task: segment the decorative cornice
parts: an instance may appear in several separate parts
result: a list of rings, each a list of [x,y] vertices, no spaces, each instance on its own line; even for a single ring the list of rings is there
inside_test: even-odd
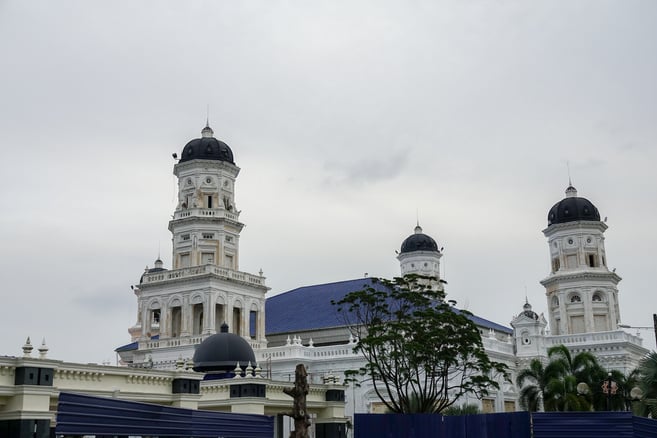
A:
[[[554,273],[539,282],[545,287],[560,281],[583,280],[597,279],[600,280],[611,280],[614,285],[617,285],[622,279],[620,276],[613,272],[608,271],[599,271],[601,272],[585,270],[577,270],[573,271],[559,271],[559,273]]]
[[[55,378],[63,380],[86,381],[93,381],[100,382],[105,374],[104,372],[98,371],[90,371],[75,369],[60,369],[55,370]]]
[[[179,177],[178,172],[190,169],[200,169],[204,170],[207,169],[212,168],[220,170],[231,170],[235,172],[235,178],[239,173],[240,169],[238,166],[227,161],[217,160],[213,160],[195,159],[193,160],[185,161],[181,163],[176,163],[174,166],[174,175]]]
[[[169,376],[155,375],[133,374],[129,374],[126,378],[126,382],[130,384],[151,385],[159,385],[157,386],[165,385],[169,385],[173,381],[173,377]]]
[[[554,224],[550,225],[542,231],[545,236],[548,237],[560,231],[563,231],[579,229],[596,229],[601,232],[603,232],[609,228],[604,222],[600,221],[572,221],[558,224]]]

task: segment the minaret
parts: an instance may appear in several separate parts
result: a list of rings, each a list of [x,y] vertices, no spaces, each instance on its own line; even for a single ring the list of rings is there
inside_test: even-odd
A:
[[[212,129],[207,125],[201,132],[201,138],[191,140],[184,148],[179,161],[174,167],[174,173],[178,179],[178,203],[173,218],[169,223],[169,229],[172,233],[173,245],[173,269],[177,269],[210,264],[239,271],[239,236],[244,224],[239,222],[239,215],[235,203],[235,181],[240,169],[234,164],[232,151],[228,145],[214,137]]]
[[[618,284],[621,279],[618,275],[608,269],[604,244],[604,235],[607,225],[601,220],[597,208],[588,200],[577,195],[577,191],[570,183],[565,192],[566,197],[551,208],[548,214],[548,227],[542,231],[548,240],[551,265],[551,273],[540,282],[546,290],[551,335],[564,335],[617,330],[619,321]]]
[[[422,229],[418,223],[414,230],[414,233],[408,237],[402,242],[401,249],[397,257],[400,263],[401,275],[415,274],[434,277],[438,280],[437,284],[442,286],[440,279],[440,260],[442,254],[433,238],[423,233]]]
[[[201,137],[191,140],[185,145],[173,172],[178,179],[178,203],[169,224],[173,244],[171,269],[164,269],[164,263],[158,257],[153,268],[147,268],[140,279],[139,284],[132,287],[138,301],[137,321],[129,330],[133,341],[139,345],[117,349],[123,362],[135,364],[150,362],[154,368],[165,368],[172,365],[179,356],[191,357],[196,345],[206,338],[218,332],[224,321],[230,325],[231,333],[242,337],[254,348],[266,347],[267,342],[265,336],[265,295],[268,289],[264,276],[239,271],[239,245],[240,233],[244,226],[239,220],[240,213],[235,207],[235,182],[240,170],[235,164],[233,153],[228,145],[214,137],[213,130],[207,125],[201,130]]]

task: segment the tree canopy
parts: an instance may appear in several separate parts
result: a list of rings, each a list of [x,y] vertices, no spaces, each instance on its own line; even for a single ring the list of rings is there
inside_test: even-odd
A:
[[[636,379],[633,373],[626,377],[618,371],[607,372],[597,361],[594,355],[588,352],[581,352],[573,356],[566,346],[557,345],[548,349],[548,361],[546,365],[538,359],[534,359],[529,363],[529,367],[520,371],[515,379],[519,390],[519,400],[521,408],[533,411],[537,411],[542,409],[546,411],[587,411],[622,410],[627,408],[630,390],[636,385]],[[618,389],[615,394],[608,396],[603,389],[603,385],[610,375],[612,380]],[[611,406],[606,406],[609,401]]]
[[[479,330],[470,317],[470,312],[454,309],[446,300],[446,295],[436,278],[414,275],[391,279],[377,279],[372,285],[350,293],[334,304],[357,340],[354,350],[364,357],[365,365],[359,369],[346,372],[350,380],[370,379],[377,395],[390,411],[398,413],[439,413],[456,402],[461,396],[468,394],[479,398],[488,394],[489,388],[499,388],[498,380],[507,376],[507,367],[502,363],[491,361],[485,352]]]

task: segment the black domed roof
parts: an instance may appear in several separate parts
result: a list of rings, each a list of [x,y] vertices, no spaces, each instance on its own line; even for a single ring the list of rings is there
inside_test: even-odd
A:
[[[201,131],[202,135],[201,138],[194,139],[187,143],[183,149],[181,157],[179,161],[180,163],[196,159],[225,161],[234,164],[234,158],[231,148],[225,143],[213,137],[213,131],[208,125]]]
[[[550,225],[578,221],[600,221],[600,215],[597,208],[587,199],[577,196],[577,191],[571,184],[566,190],[566,197],[554,205],[548,212],[548,226]]]
[[[415,232],[403,241],[401,247],[401,253],[407,253],[416,251],[420,251],[439,252],[437,244],[434,239],[427,235],[422,233],[422,229],[418,224],[415,228]]]
[[[211,336],[199,344],[194,354],[193,359],[194,365],[193,370],[199,372],[210,372],[217,371],[228,372],[234,370],[238,362],[243,369],[250,362],[255,365],[255,356],[251,347],[247,341],[236,334],[228,333],[228,326],[224,323],[221,328],[221,332]]]

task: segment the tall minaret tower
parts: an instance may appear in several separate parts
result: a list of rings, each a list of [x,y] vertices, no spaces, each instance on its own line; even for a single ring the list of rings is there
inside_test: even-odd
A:
[[[621,279],[618,275],[608,269],[603,235],[608,226],[601,220],[598,210],[589,200],[577,196],[577,190],[570,184],[565,191],[566,197],[551,208],[548,214],[548,227],[542,231],[548,240],[551,265],[551,273],[540,282],[546,289],[550,328],[552,335],[564,335],[617,330],[619,321],[618,284]]]
[[[268,289],[262,271],[256,275],[239,271],[239,238],[243,228],[235,202],[235,182],[240,170],[235,164],[233,153],[228,145],[214,137],[213,129],[206,125],[201,132],[201,137],[189,141],[185,146],[174,168],[173,172],[178,179],[178,203],[168,227],[172,234],[172,269],[166,269],[159,257],[154,267],[146,270],[133,290],[138,300],[137,322],[128,330],[135,345],[117,350],[123,362],[129,364],[147,363],[156,368],[174,367],[179,357],[189,358],[193,356],[195,346],[208,337],[220,332],[225,322],[231,333],[241,336],[254,348],[265,348],[265,295]]]
[[[239,235],[244,225],[239,222],[239,212],[236,208],[234,187],[236,178],[240,170],[233,161],[233,153],[228,145],[214,137],[212,129],[207,125],[201,132],[201,137],[190,141],[184,148],[179,161],[174,167],[174,173],[178,178],[178,203],[173,218],[169,223],[169,229],[172,233],[173,245],[173,269],[211,264],[239,271]]]

